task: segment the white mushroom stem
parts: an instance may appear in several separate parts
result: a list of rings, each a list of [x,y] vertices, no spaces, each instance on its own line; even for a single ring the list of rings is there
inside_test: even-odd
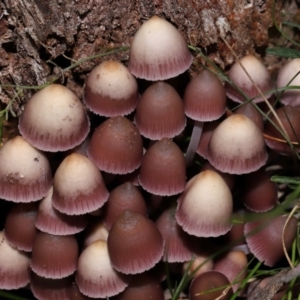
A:
[[[186,164],[188,167],[191,163],[193,159],[197,149],[202,133],[204,124],[204,122],[199,121],[195,121],[194,127],[192,133],[190,140],[190,142],[187,149],[185,157],[186,163]]]

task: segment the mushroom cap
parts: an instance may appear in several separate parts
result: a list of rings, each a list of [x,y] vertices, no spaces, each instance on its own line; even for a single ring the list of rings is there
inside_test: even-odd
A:
[[[292,143],[293,142],[299,142],[300,134],[300,112],[297,108],[290,105],[286,105],[281,107],[276,110],[277,115],[286,131]],[[274,151],[281,154],[293,154],[294,151],[291,149],[290,145],[284,142],[273,140],[266,138],[265,141],[268,147]],[[283,136],[280,133],[272,124],[269,120],[268,122],[267,120],[264,133],[276,139],[284,140]],[[277,119],[272,115],[270,119],[276,126],[280,128]],[[295,150],[299,152],[299,147]]]
[[[270,216],[262,217],[265,215],[261,214],[261,218],[257,220],[246,223],[244,227],[244,233],[246,237],[246,241],[248,245],[250,251],[259,261],[263,262],[266,266],[273,267],[280,259],[284,257],[284,253],[282,245],[282,233],[284,225],[286,222],[288,217],[287,215],[283,215],[271,218]],[[284,239],[285,246],[287,251],[289,251],[296,236],[297,232],[297,219],[293,216],[286,225]]]
[[[57,84],[51,84],[36,93],[29,99],[19,120],[19,130],[23,137],[35,147],[41,150],[55,152],[68,150],[82,143],[86,137],[89,131],[89,121],[82,104],[76,95],[70,90],[64,86]]]
[[[173,206],[165,210],[158,218],[155,223],[162,235],[165,241],[165,249],[164,253],[163,260],[171,263],[176,262],[184,262],[192,259],[192,257],[195,252],[195,245],[197,242],[194,237],[189,235],[180,227],[176,221],[175,216],[176,207]]]
[[[295,78],[295,75],[299,72],[300,68],[300,58],[295,58],[286,63],[279,71],[277,76],[277,80],[276,84],[277,88],[286,87],[287,85],[292,86],[299,86],[300,84],[300,74],[298,74]],[[300,93],[299,89],[288,89],[283,92],[283,93],[280,98],[282,103],[286,105],[291,105],[295,107],[299,107],[300,105]]]
[[[7,215],[5,223],[5,235],[8,242],[11,246],[16,248],[22,251],[30,252],[32,249],[33,242],[37,232],[37,230],[35,226],[35,222],[38,205],[35,201],[32,203],[22,203],[14,205]]]
[[[52,203],[53,207],[62,213],[70,215],[82,215],[86,213],[94,211],[102,207],[107,200],[109,195],[100,172],[93,162],[83,155],[77,153],[73,153],[66,157],[60,165],[57,170],[54,177]]]
[[[139,177],[139,183],[145,190],[155,195],[168,196],[178,194],[184,190],[186,179],[186,169],[185,160],[182,152],[178,146],[172,141],[164,137],[163,139],[153,144],[146,152],[142,160]]]
[[[223,178],[217,173],[208,169],[198,174],[188,181],[184,191],[180,196],[178,200],[178,205],[175,217],[178,223],[187,233],[200,237],[214,237],[222,235],[229,231],[232,227],[231,220],[233,205],[231,192]]]
[[[183,37],[180,33],[172,24],[157,16],[153,16],[141,26],[135,35],[131,43],[129,55],[129,69],[132,74],[137,77],[152,81],[163,80],[179,75],[188,69],[192,63],[193,57],[188,49],[187,45]]]
[[[52,279],[41,277],[31,271],[31,277],[30,288],[33,294],[37,299],[42,300],[70,300],[69,295],[69,291],[72,285],[73,279],[72,277],[68,277],[57,279]]]
[[[76,282],[81,293],[92,298],[104,298],[116,295],[123,291],[128,285],[130,277],[124,275],[119,273],[112,267],[109,256],[107,242],[102,240],[97,240],[84,249],[79,257],[76,275]]]
[[[70,235],[78,233],[85,229],[87,225],[87,219],[86,215],[71,216],[62,213],[55,209],[52,204],[53,187],[51,187],[47,196],[40,202],[37,213],[35,222],[35,226],[41,231],[54,235]]]
[[[85,88],[85,95],[84,100],[88,108],[95,113],[101,115],[101,116],[112,117],[120,115],[126,115],[132,112],[135,108],[139,97],[138,86],[136,80],[125,66],[121,63],[117,61],[105,61],[95,67],[90,73],[87,78]]]
[[[124,291],[113,298],[115,300],[124,300],[143,299],[147,298],[153,300],[163,300],[165,299],[163,290],[157,278],[147,272],[146,273],[140,274],[133,276],[128,287]]]
[[[30,258],[27,254],[16,249],[10,246],[7,241],[3,231],[1,231],[0,234],[0,289],[9,290],[18,289],[27,285],[30,281],[30,267],[29,269]]]
[[[240,174],[249,173],[257,170],[265,164],[268,156],[267,155],[264,138],[262,132],[255,124],[255,123],[245,116],[240,114],[234,114],[223,121],[213,132],[210,139],[207,150],[207,158],[211,165],[223,172],[233,174]]]
[[[191,283],[189,291],[189,295],[191,300],[217,300],[215,299],[229,300],[233,294],[231,287],[228,291],[227,289],[230,285],[230,283],[226,276],[221,273],[217,271],[208,271],[201,274],[194,279]],[[227,290],[227,292],[224,291]]]
[[[148,218],[138,213],[126,209],[116,220],[110,229],[107,244],[112,266],[117,270],[125,274],[136,274],[141,273],[150,269],[156,264],[158,263],[162,256],[164,251],[164,241],[156,225]]]
[[[102,171],[114,174],[125,174],[130,173],[137,169],[140,166],[143,154],[143,147],[142,138],[138,130],[134,124],[124,117],[119,116],[117,117],[111,118],[105,121],[98,127],[96,129],[92,135],[88,151],[88,156],[97,166]]]
[[[39,232],[36,236],[33,245],[32,251],[32,255],[30,265],[33,272],[42,277],[56,279],[64,278],[72,274],[76,271],[76,268],[78,256],[78,245],[75,236],[57,236],[48,234],[43,232]]]
[[[270,76],[268,73],[267,69],[259,59],[252,55],[247,55],[241,59],[240,62],[244,67],[252,79],[257,85],[265,96],[267,98],[271,97],[272,93],[266,93],[271,90],[272,90],[273,86]],[[238,62],[236,62],[231,68],[228,75],[229,79],[240,89],[241,89],[248,98],[256,98],[252,101],[255,103],[263,102],[264,101],[258,92],[256,88]],[[233,87],[230,84],[226,83],[225,87],[227,96],[234,101],[240,103],[245,102],[245,98]]]
[[[165,137],[172,138],[181,133],[186,125],[186,121],[183,103],[177,91],[170,85],[164,82],[156,82],[146,89],[139,100],[136,111],[135,119],[135,123],[140,132],[143,136],[152,140],[159,140]]]
[[[194,120],[203,122],[216,120],[221,117],[224,113],[226,109],[226,96],[224,87],[222,83],[217,76],[210,71],[203,68],[188,84],[185,90],[183,99],[184,101],[185,112],[187,116]]]
[[[0,198],[16,202],[21,202],[25,203],[39,200],[43,197],[47,195],[49,189],[52,183],[52,174],[48,160],[44,154],[30,145],[22,136],[17,136],[7,141],[0,150]]]
[[[133,211],[137,212],[143,215],[147,216],[147,206],[145,200],[137,187],[136,187],[130,182],[126,182],[118,186],[111,191],[107,202],[104,207],[103,219],[104,225],[105,223],[106,228],[110,229],[112,225],[117,218],[124,210],[129,209]]]

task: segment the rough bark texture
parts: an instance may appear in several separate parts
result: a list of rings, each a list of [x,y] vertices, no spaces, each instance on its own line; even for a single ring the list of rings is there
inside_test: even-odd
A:
[[[272,0],[118,0],[3,0],[0,4],[0,62],[0,84],[8,83],[22,85],[40,85],[59,72],[59,68],[65,68],[72,63],[65,55],[76,60],[101,52],[102,47],[117,47],[130,44],[130,40],[142,23],[153,15],[162,16],[174,24],[184,36],[189,44],[202,48],[204,52],[220,66],[224,68],[233,63],[234,57],[220,37],[222,34],[240,58],[247,53],[254,53],[268,45],[268,30],[272,25]],[[101,59],[95,59],[82,64],[70,72],[66,73],[63,79],[65,84],[81,96],[83,83],[86,75]],[[7,103],[16,93],[13,89],[3,88],[0,98],[1,102]],[[23,91],[19,100],[22,104],[29,97],[33,91]],[[277,0],[275,9],[277,18],[282,7],[284,0]],[[126,61],[128,53],[123,52],[112,57]],[[19,113],[21,107],[17,102],[13,109]],[[47,62],[50,59],[53,63]]]

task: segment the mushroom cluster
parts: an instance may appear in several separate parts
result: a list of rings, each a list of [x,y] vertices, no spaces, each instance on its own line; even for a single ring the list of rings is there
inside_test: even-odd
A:
[[[188,291],[190,299],[215,299],[222,294],[227,299],[238,290],[242,279],[246,277],[249,251],[267,266],[275,266],[283,257],[282,234],[285,227],[284,242],[288,251],[297,233],[297,218],[267,214],[279,205],[277,188],[266,168],[270,164],[274,153],[292,156],[297,150],[289,146],[298,144],[300,136],[299,92],[281,89],[282,103],[276,103],[277,115],[264,120],[256,108],[264,98],[274,99],[272,81],[264,65],[254,56],[248,55],[232,66],[227,75],[232,84],[225,84],[207,67],[187,83],[183,92],[169,78],[179,77],[190,68],[193,58],[180,32],[170,23],[156,15],[144,23],[133,38],[130,49],[128,67],[117,61],[104,61],[93,69],[86,78],[84,98],[81,102],[74,93],[62,85],[52,84],[37,92],[27,103],[19,120],[19,135],[6,142],[0,151],[0,205],[7,201],[11,203],[0,238],[0,289],[17,289],[28,286],[37,299],[142,299],[146,293],[149,299],[165,300],[162,281],[166,280],[160,267],[161,262],[168,262],[172,274],[187,272],[192,280]],[[281,69],[276,83],[279,89],[296,82],[299,76],[292,78],[300,68],[300,60],[293,60]],[[233,107],[233,102],[241,103],[240,108],[225,115],[226,107]],[[221,246],[228,250],[215,258],[209,259]],[[254,221],[245,220],[248,211],[259,216]],[[90,127],[89,115],[94,115],[99,124]],[[233,219],[239,210],[242,221],[233,226]],[[140,82],[149,87],[142,91]]]

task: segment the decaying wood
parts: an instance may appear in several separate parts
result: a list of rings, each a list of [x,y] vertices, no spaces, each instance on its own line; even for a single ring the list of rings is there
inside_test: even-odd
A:
[[[22,85],[40,85],[60,70],[52,64],[54,63],[62,68],[70,65],[71,61],[63,55],[75,60],[100,52],[103,47],[117,47],[130,44],[130,40],[142,23],[153,15],[159,15],[176,25],[189,44],[199,47],[215,62],[223,68],[233,63],[233,56],[220,38],[221,33],[240,57],[248,53],[252,53],[268,45],[268,30],[272,24],[272,8],[273,0],[152,0],[23,0],[16,1],[10,0],[3,0],[0,4],[0,65],[0,84],[8,83]],[[82,86],[86,75],[101,59],[84,63],[65,75],[65,84],[82,97]],[[15,92],[11,89],[2,89],[0,100],[6,104]],[[277,18],[284,3],[284,0],[278,0],[275,8]],[[24,91],[19,99],[21,103],[29,97],[32,91]],[[126,60],[128,53],[120,53],[113,58]],[[15,105],[14,109],[19,113],[19,105]]]

